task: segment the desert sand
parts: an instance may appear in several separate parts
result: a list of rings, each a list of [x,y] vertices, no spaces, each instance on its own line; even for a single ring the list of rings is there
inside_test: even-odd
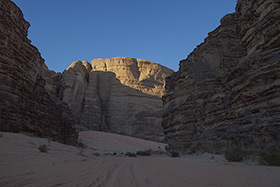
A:
[[[165,144],[138,139],[114,134],[90,131],[80,133],[79,140],[88,147],[86,148],[80,148],[65,145],[42,138],[31,137],[23,134],[7,133],[1,132],[0,143],[0,186],[77,186],[131,187],[135,186],[142,187],[162,187],[215,186],[235,187],[248,186],[253,186],[278,187],[280,183],[280,167],[271,167],[245,163],[232,163],[226,162],[222,156],[214,155],[215,160],[210,158],[214,156],[207,154],[195,156],[187,156],[178,158],[174,158],[164,155],[160,155],[129,157],[122,156],[122,153],[150,149],[157,151],[164,151]],[[48,144],[50,149],[47,153],[39,152],[38,147],[43,144]],[[113,152],[117,156],[112,156]]]

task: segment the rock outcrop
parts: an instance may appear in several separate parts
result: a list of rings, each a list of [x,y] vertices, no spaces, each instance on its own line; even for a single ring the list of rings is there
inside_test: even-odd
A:
[[[167,78],[167,94],[163,97],[164,107],[163,126],[165,130],[167,141],[170,149],[186,152],[195,152],[199,151],[206,152],[220,153],[230,149],[239,148],[245,149],[250,152],[280,147],[280,31],[280,0],[259,0],[253,1],[239,0],[236,7],[236,12],[225,16],[221,21],[221,25],[215,30],[190,54],[186,60],[180,61],[180,70]]]
[[[34,133],[36,135],[42,137],[51,137],[55,140],[69,144],[75,144],[77,141],[77,134],[75,130],[74,121],[67,105],[62,103],[59,99],[53,100],[45,89],[45,80],[42,78],[43,74],[56,74],[53,72],[48,71],[40,54],[36,47],[30,44],[30,40],[27,38],[29,23],[24,20],[22,12],[14,3],[9,0],[0,0],[0,59],[0,131],[17,132],[21,131]]]
[[[145,60],[130,58],[117,57],[112,59],[96,59],[92,60],[92,65],[85,61],[78,61],[69,66],[62,74],[53,74],[46,79],[48,86],[48,90],[53,93],[57,93],[62,101],[68,104],[74,116],[76,122],[76,126],[80,131],[85,130],[95,130],[111,132],[133,136],[152,140],[163,141],[165,138],[161,124],[163,108],[161,97],[164,93],[165,81],[165,77],[169,76],[173,71],[161,65]],[[58,76],[59,83],[56,82]]]

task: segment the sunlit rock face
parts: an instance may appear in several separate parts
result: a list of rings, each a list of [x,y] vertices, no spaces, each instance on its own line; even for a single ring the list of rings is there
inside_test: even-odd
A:
[[[74,116],[76,122],[76,126],[80,131],[87,130],[93,130],[113,132],[157,141],[164,141],[165,138],[161,124],[163,107],[161,98],[165,91],[165,78],[173,73],[173,71],[165,67],[150,61],[132,58],[117,57],[110,59],[93,59],[91,65],[85,61],[77,61],[73,63],[61,74],[53,74],[53,81],[57,75],[59,83],[46,80],[49,84],[49,90],[57,93],[62,101],[68,104]]]
[[[27,37],[29,23],[24,20],[22,12],[14,3],[9,0],[0,0],[0,56],[0,131],[16,132],[25,131],[41,137],[50,137],[63,143],[74,144],[77,142],[77,134],[75,130],[75,124],[67,105],[62,103],[60,100],[52,99],[45,88],[45,82],[42,76],[48,76],[55,73],[48,70],[37,48],[30,44],[30,41]]]
[[[236,7],[236,12],[225,16],[221,21],[221,25],[208,36],[203,43],[196,48],[185,60],[181,61],[179,71],[167,78],[166,94],[163,98],[164,104],[164,114],[162,122],[170,149],[186,152],[222,152],[235,148],[242,148],[250,152],[278,147],[280,146],[280,30],[280,1],[272,0],[259,0],[255,1],[239,0]]]

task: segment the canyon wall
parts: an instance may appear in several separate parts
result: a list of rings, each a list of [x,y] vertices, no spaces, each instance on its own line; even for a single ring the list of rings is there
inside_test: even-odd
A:
[[[164,141],[165,137],[161,124],[163,108],[163,104],[161,98],[165,90],[165,78],[173,73],[173,71],[165,67],[150,61],[132,58],[118,57],[110,59],[96,59],[92,60],[92,65],[85,61],[77,61],[72,64],[61,74],[49,73],[45,78],[47,83],[46,86],[50,93],[56,94],[63,102],[67,103],[73,113],[77,129],[81,131],[86,130],[94,130],[112,132],[151,140]]]
[[[196,48],[185,60],[181,61],[179,71],[167,78],[166,93],[163,98],[164,105],[163,126],[170,149],[188,153],[197,152],[204,152],[221,153],[230,149],[241,148],[251,152],[273,148],[280,148],[280,32],[280,0],[238,0],[235,13],[226,15],[221,21],[221,25],[208,36],[203,43]]]
[[[77,134],[75,130],[74,121],[67,105],[63,103],[58,99],[53,99],[45,89],[45,81],[42,77],[44,73],[42,69],[47,68],[37,48],[30,44],[32,42],[27,38],[29,23],[24,20],[22,12],[14,3],[9,0],[0,0],[0,59],[0,131],[15,132],[29,132],[41,137],[51,137],[55,140],[69,144],[75,144],[77,141]]]

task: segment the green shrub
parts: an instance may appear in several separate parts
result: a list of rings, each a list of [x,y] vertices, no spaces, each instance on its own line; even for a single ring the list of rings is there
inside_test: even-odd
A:
[[[41,145],[40,145],[38,149],[42,152],[46,153],[46,151],[47,153],[49,149],[47,145],[45,144]]]
[[[178,152],[172,151],[171,153],[171,157],[180,157],[180,154]]]
[[[227,151],[225,153],[225,158],[230,162],[240,162],[246,159],[247,153],[244,151],[240,149],[233,149],[235,150]]]
[[[136,154],[134,153],[128,152],[124,155],[127,156],[132,157],[136,157]]]
[[[271,149],[273,150],[265,151],[260,152],[258,156],[259,162],[261,164],[272,166],[280,166],[280,149]]]
[[[135,154],[137,155],[142,156],[150,156],[152,152],[152,151],[150,148],[149,150],[139,151]]]

